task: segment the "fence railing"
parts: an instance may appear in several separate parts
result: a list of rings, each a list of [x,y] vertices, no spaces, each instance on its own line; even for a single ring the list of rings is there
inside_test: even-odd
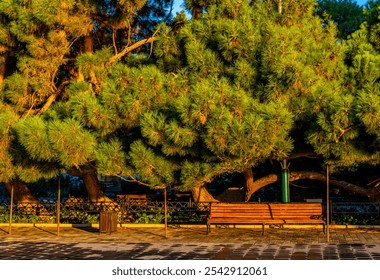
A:
[[[99,214],[103,211],[114,211],[118,213],[118,219],[120,223],[162,223],[164,220],[164,201],[160,201],[137,199],[115,199],[110,202],[93,203],[84,201],[67,201],[60,204],[60,223],[95,223],[99,222]],[[57,210],[57,203],[43,200],[38,203],[22,203],[14,204],[12,210],[13,214],[12,221],[23,223],[40,223],[56,222]],[[205,223],[207,214],[211,203],[182,202],[178,201],[167,201],[167,210],[169,223]],[[10,205],[4,202],[0,204],[0,223],[5,223],[9,222]]]
[[[82,224],[99,222],[99,213],[102,211],[117,211],[119,223],[163,223],[164,219],[164,201],[160,201],[148,199],[122,199],[118,198],[109,202],[93,203],[81,200],[69,200],[60,204],[60,223],[77,223]],[[380,225],[380,202],[332,202],[330,209],[330,221],[334,224],[355,224]],[[12,222],[21,223],[56,223],[57,203],[51,200],[42,200],[38,203],[21,203],[13,205],[12,214]],[[205,224],[210,207],[210,203],[198,203],[190,201],[169,201],[167,203],[168,222],[172,224],[186,223],[191,224]],[[9,219],[10,207],[9,203],[2,201],[0,204],[0,223],[8,223]]]
[[[367,202],[331,202],[331,208],[330,219],[333,223],[338,224],[353,224],[376,225],[380,225],[380,202],[375,202],[371,203]]]

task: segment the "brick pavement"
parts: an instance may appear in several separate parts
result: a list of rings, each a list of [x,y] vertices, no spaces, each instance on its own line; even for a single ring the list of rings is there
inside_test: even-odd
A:
[[[8,235],[8,227],[0,225],[0,259],[143,259],[230,259],[262,259],[266,260],[281,259],[295,260],[300,259],[355,259],[380,260],[380,228],[336,228],[330,229],[330,243],[326,243],[326,237],[320,228],[270,228],[266,230],[266,234],[262,237],[260,228],[214,228],[210,234],[206,234],[206,227],[169,227],[167,239],[163,228],[151,228],[139,227],[119,228],[117,232],[110,234],[99,233],[96,228],[61,228],[59,238],[56,234],[56,227],[12,227],[12,234]]]

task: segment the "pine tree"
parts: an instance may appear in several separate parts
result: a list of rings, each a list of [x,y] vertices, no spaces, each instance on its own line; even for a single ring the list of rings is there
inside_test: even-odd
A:
[[[380,157],[379,143],[380,137],[379,131],[380,89],[379,79],[380,75],[380,59],[378,45],[380,38],[378,31],[380,14],[379,1],[369,1],[365,13],[366,20],[359,30],[353,33],[345,43],[345,59],[347,70],[345,74],[344,95],[325,106],[319,115],[318,120],[315,124],[315,131],[309,135],[310,142],[318,152],[324,156],[333,169],[338,170],[357,169],[362,166],[378,166]],[[375,188],[365,188],[363,194],[369,197],[380,194]]]
[[[107,67],[123,59],[130,52],[147,51],[142,48],[147,43],[151,43],[155,40],[150,32],[154,28],[148,24],[142,25],[136,16],[145,4],[145,0],[137,1],[82,1],[78,0],[28,1],[7,0],[0,2],[1,28],[0,49],[1,60],[0,75],[1,88],[0,95],[1,104],[0,109],[1,119],[8,120],[2,124],[1,144],[1,181],[7,184],[14,182],[31,182],[43,177],[55,176],[59,170],[82,176],[89,194],[91,201],[99,201],[107,199],[101,191],[95,169],[92,165],[97,145],[102,144],[80,121],[73,119],[72,114],[66,115],[65,104],[71,94],[76,95],[82,91],[83,86],[88,87],[97,94]],[[160,7],[166,9],[171,1],[162,1]],[[162,17],[165,12],[155,9]],[[98,117],[93,115],[93,122]]]
[[[321,19],[315,16],[315,1],[199,1],[190,5],[202,5],[201,13],[173,33],[168,29],[163,28],[155,49],[157,64],[169,77],[169,104],[152,112],[144,113],[140,122],[144,145],[140,140],[137,150],[132,151],[134,158],[144,158],[134,153],[154,153],[178,165],[179,186],[183,191],[192,189],[196,197],[206,184],[223,174],[245,172],[249,178],[249,170],[269,159],[281,159],[298,154],[303,147],[314,153],[306,136],[313,130],[309,125],[317,120],[325,105],[341,98],[342,91],[341,87],[344,71],[342,46],[337,43],[335,26],[323,25]],[[256,190],[247,189],[246,200]],[[149,170],[150,164],[144,165]],[[139,170],[143,167],[140,161]]]

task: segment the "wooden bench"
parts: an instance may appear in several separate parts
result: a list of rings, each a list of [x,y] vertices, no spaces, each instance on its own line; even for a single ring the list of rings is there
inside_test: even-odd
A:
[[[282,227],[287,224],[319,224],[323,225],[323,232],[325,232],[325,222],[323,218],[323,208],[321,203],[238,203],[211,203],[209,215],[207,221],[207,232],[211,232],[211,225],[262,225],[262,234],[264,234],[265,225],[278,225]]]

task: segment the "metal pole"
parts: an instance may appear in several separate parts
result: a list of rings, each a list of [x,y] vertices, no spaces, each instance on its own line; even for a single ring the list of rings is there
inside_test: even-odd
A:
[[[290,198],[289,183],[289,168],[288,170],[289,165],[286,159],[284,159],[281,165],[282,167],[282,201],[283,203],[287,203],[290,202]]]
[[[12,184],[11,191],[10,207],[9,214],[9,225],[8,234],[11,235],[12,228],[13,212],[13,208],[14,192],[14,186],[12,183],[11,186]]]
[[[326,169],[326,241],[329,242],[330,242],[330,233],[329,229],[330,219],[330,205],[329,188],[330,190],[329,183],[329,167],[327,164]]]
[[[168,238],[168,226],[167,209],[167,192],[165,187],[164,192],[164,208],[165,224],[165,238]]]
[[[57,218],[56,216],[57,224],[57,236],[61,235],[60,234],[60,209],[61,193],[61,175],[59,172],[58,185],[57,202],[57,214],[56,212]]]

